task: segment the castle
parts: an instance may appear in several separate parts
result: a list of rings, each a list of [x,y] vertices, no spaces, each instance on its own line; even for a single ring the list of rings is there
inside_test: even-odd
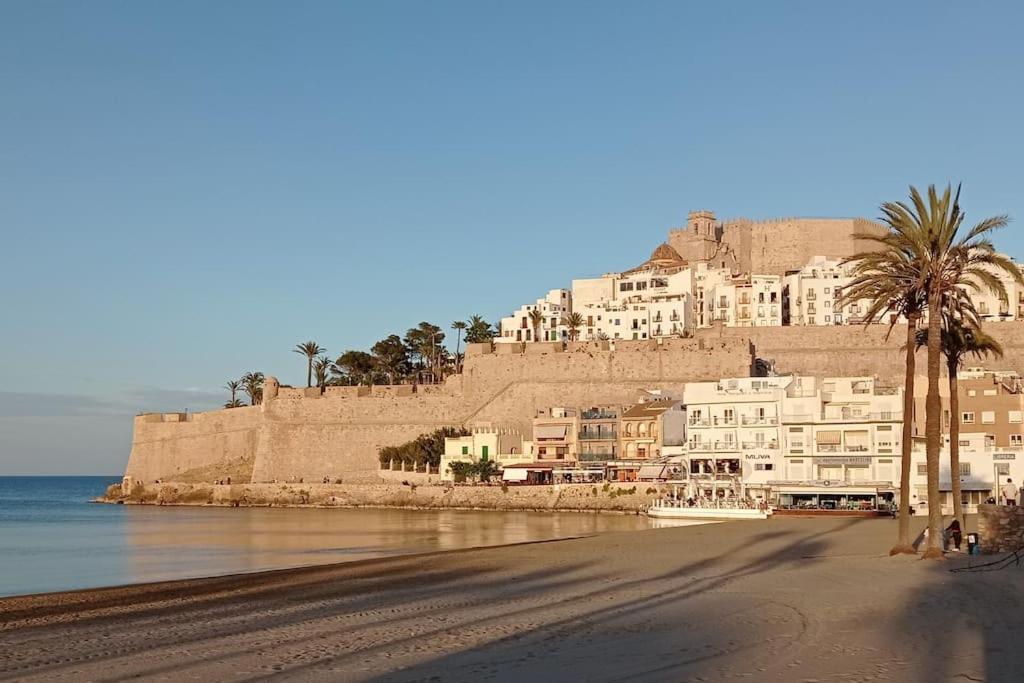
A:
[[[711,210],[690,211],[686,227],[669,231],[668,243],[683,260],[693,263],[700,262],[742,273],[754,273],[780,276],[804,266],[827,245],[827,257],[844,258],[870,249],[871,243],[864,240],[863,235],[884,233],[884,228],[878,223],[861,218],[787,218],[756,221],[748,219],[737,219],[720,222]]]
[[[468,346],[463,371],[439,385],[418,386],[329,387],[325,390],[282,387],[268,377],[263,405],[193,414],[148,414],[137,416],[126,476],[141,481],[208,482],[230,476],[236,482],[313,482],[327,477],[352,482],[380,480],[377,451],[441,427],[529,429],[536,412],[552,405],[626,405],[642,390],[680,391],[686,383],[774,372],[814,376],[901,377],[904,362],[900,349],[905,334],[886,325],[857,326],[814,314],[814,298],[837,296],[833,272],[815,266],[814,278],[828,278],[823,286],[812,278],[805,295],[785,300],[781,279],[807,264],[827,244],[829,257],[841,258],[865,249],[862,236],[882,228],[864,219],[799,219],[718,222],[710,211],[691,212],[686,229],[672,230],[667,241],[642,266],[610,277],[574,281],[575,303],[559,289],[537,303],[543,317],[532,340],[525,308],[512,319],[511,336]],[[1017,369],[1024,365],[1024,324],[1013,317],[1023,317],[1024,293],[1013,291],[1011,314],[998,309],[989,330],[1005,346],[1004,366]],[[560,317],[574,303],[584,310],[589,296],[596,303],[583,326],[602,332],[579,341],[567,340]],[[686,302],[687,291],[701,292],[714,271],[766,273],[743,283],[727,277],[707,300]],[[727,290],[738,316],[750,315],[748,323],[735,325],[716,315]],[[787,303],[804,318],[794,326],[783,323]],[[761,325],[762,313],[781,323]],[[639,291],[651,299],[646,303],[634,299]],[[687,311],[707,318],[686,320]]]

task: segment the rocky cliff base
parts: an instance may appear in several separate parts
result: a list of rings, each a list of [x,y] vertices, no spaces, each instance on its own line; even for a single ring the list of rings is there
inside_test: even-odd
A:
[[[158,484],[137,484],[126,494],[119,485],[111,486],[98,502],[132,504],[249,507],[383,507],[425,509],[449,509],[612,512],[636,514],[643,512],[652,501],[666,492],[667,488],[643,483],[628,484],[584,484],[549,486],[520,486],[478,485],[474,486],[406,485],[399,483],[359,484],[244,484],[224,485],[165,482]]]

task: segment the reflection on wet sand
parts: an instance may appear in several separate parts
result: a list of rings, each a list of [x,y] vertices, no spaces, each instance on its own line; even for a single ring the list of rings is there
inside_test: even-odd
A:
[[[254,571],[275,568],[358,560],[376,557],[543,540],[616,531],[644,530],[652,526],[647,517],[569,513],[352,509],[162,508],[140,507],[125,508],[126,574],[123,583],[130,583]]]

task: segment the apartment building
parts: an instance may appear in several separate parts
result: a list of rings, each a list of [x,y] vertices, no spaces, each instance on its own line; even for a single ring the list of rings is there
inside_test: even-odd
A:
[[[707,497],[745,494],[756,499],[769,500],[772,480],[781,463],[780,415],[782,398],[788,385],[794,380],[790,377],[724,379],[718,382],[687,383],[684,390],[687,434],[686,460],[692,489]]]
[[[564,407],[554,407],[538,411],[533,420],[533,442],[535,459],[539,462],[554,461],[561,463],[575,463],[578,459],[578,434],[580,430],[579,409]]]
[[[973,366],[961,371],[958,381],[958,394],[961,435],[980,433],[990,447],[1024,449],[1024,382],[1016,371],[995,371]],[[925,405],[927,390],[927,378],[918,376],[915,380],[915,434],[921,435],[925,433]],[[950,423],[948,382],[943,377],[939,387],[943,410],[942,428],[947,434]]]
[[[498,328],[498,334],[493,341],[497,343],[509,343],[539,341],[564,341],[568,339],[569,330],[563,323],[566,315],[572,311],[571,291],[563,289],[553,289],[544,297],[531,304],[523,305],[510,316],[501,319]],[[533,321],[530,316],[532,311],[539,311],[542,315],[539,327],[535,329]]]
[[[500,467],[522,463],[532,462],[534,458],[532,442],[524,438],[523,434],[516,430],[505,428],[479,427],[473,429],[470,435],[459,437],[449,437],[445,439],[445,449],[440,461],[440,480],[445,481],[456,481],[450,465],[455,462],[475,462],[481,460],[492,460]]]
[[[580,410],[579,419],[578,446],[578,458],[581,463],[600,463],[616,459],[618,451],[619,423],[622,412],[621,408],[617,406],[595,406]]]
[[[899,484],[902,422],[902,390],[897,387],[882,386],[872,377],[826,378],[819,383],[814,377],[799,377],[788,387],[782,402],[783,466],[772,485],[774,498],[781,507],[812,507],[830,509],[873,509],[894,498]]]
[[[995,446],[986,439],[982,432],[961,434],[959,440],[959,470],[956,474],[960,481],[961,499],[965,513],[969,514],[977,512],[977,505],[995,497],[1002,504],[1001,488],[1010,478],[1019,486],[1024,480],[1024,459],[1021,449]],[[926,510],[929,504],[927,485],[927,470],[925,441],[923,437],[915,437],[913,446],[911,480],[911,504],[920,510]],[[940,503],[944,514],[953,514],[952,484],[953,476],[949,455],[949,438],[947,434],[940,453],[939,476]]]

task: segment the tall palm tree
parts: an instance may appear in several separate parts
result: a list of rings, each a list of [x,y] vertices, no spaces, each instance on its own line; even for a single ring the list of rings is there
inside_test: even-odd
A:
[[[890,551],[890,555],[903,554],[916,554],[910,538],[910,484],[913,434],[914,386],[916,368],[915,341],[919,322],[926,304],[925,277],[923,260],[901,237],[899,221],[887,204],[882,206],[883,220],[890,227],[884,235],[867,234],[862,237],[867,241],[874,243],[874,250],[858,253],[843,262],[853,264],[853,280],[842,290],[842,301],[865,301],[867,308],[864,317],[865,328],[881,318],[889,317],[889,325],[886,337],[890,336],[900,316],[906,320],[905,364],[899,517],[897,542]]]
[[[240,380],[243,389],[250,399],[250,405],[256,405],[262,402],[264,375],[262,372],[247,372]]]
[[[237,399],[237,393],[242,386],[241,382],[236,380],[232,380],[225,384],[225,388],[230,391],[230,403],[232,404],[236,403]]]
[[[311,340],[297,345],[293,352],[306,356],[307,360],[307,388],[312,387],[313,369],[314,359],[318,356],[325,354],[327,350]]]
[[[966,528],[962,506],[960,475],[959,438],[960,416],[958,394],[958,372],[966,355],[971,355],[980,360],[990,355],[997,359],[1002,357],[1003,349],[998,341],[978,328],[957,317],[954,311],[947,309],[944,318],[940,341],[942,352],[946,359],[950,398],[950,424],[949,428],[950,450],[950,465],[954,518],[959,522],[961,529]],[[917,346],[927,346],[928,330],[922,330],[918,335]],[[969,299],[964,302],[969,306]]]
[[[569,339],[575,342],[578,338],[580,329],[584,324],[584,320],[581,314],[577,312],[574,312],[567,315],[562,318],[562,324],[569,328]]]
[[[941,401],[939,393],[939,378],[941,363],[941,341],[942,313],[948,302],[958,291],[986,289],[1000,298],[1006,298],[1006,289],[997,274],[1001,272],[1024,284],[1024,279],[1010,259],[996,252],[990,238],[994,231],[1007,225],[1008,217],[1000,216],[984,219],[961,236],[960,231],[965,217],[959,205],[959,186],[954,197],[950,186],[940,195],[934,186],[929,186],[926,200],[915,187],[910,188],[911,206],[903,202],[886,204],[891,213],[901,239],[922,262],[926,279],[927,313],[927,364],[928,386],[925,409],[925,426],[929,513],[929,542],[924,558],[943,558],[941,543],[943,526],[939,494],[939,460],[941,445]]]
[[[454,321],[451,325],[452,329],[457,331],[457,340],[455,356],[457,372],[461,372],[460,349],[461,338],[463,333],[468,327],[467,323],[463,321]]]
[[[543,314],[537,307],[528,313],[528,317],[530,321],[533,331],[533,337],[535,342],[540,341],[540,331],[543,321]]]

